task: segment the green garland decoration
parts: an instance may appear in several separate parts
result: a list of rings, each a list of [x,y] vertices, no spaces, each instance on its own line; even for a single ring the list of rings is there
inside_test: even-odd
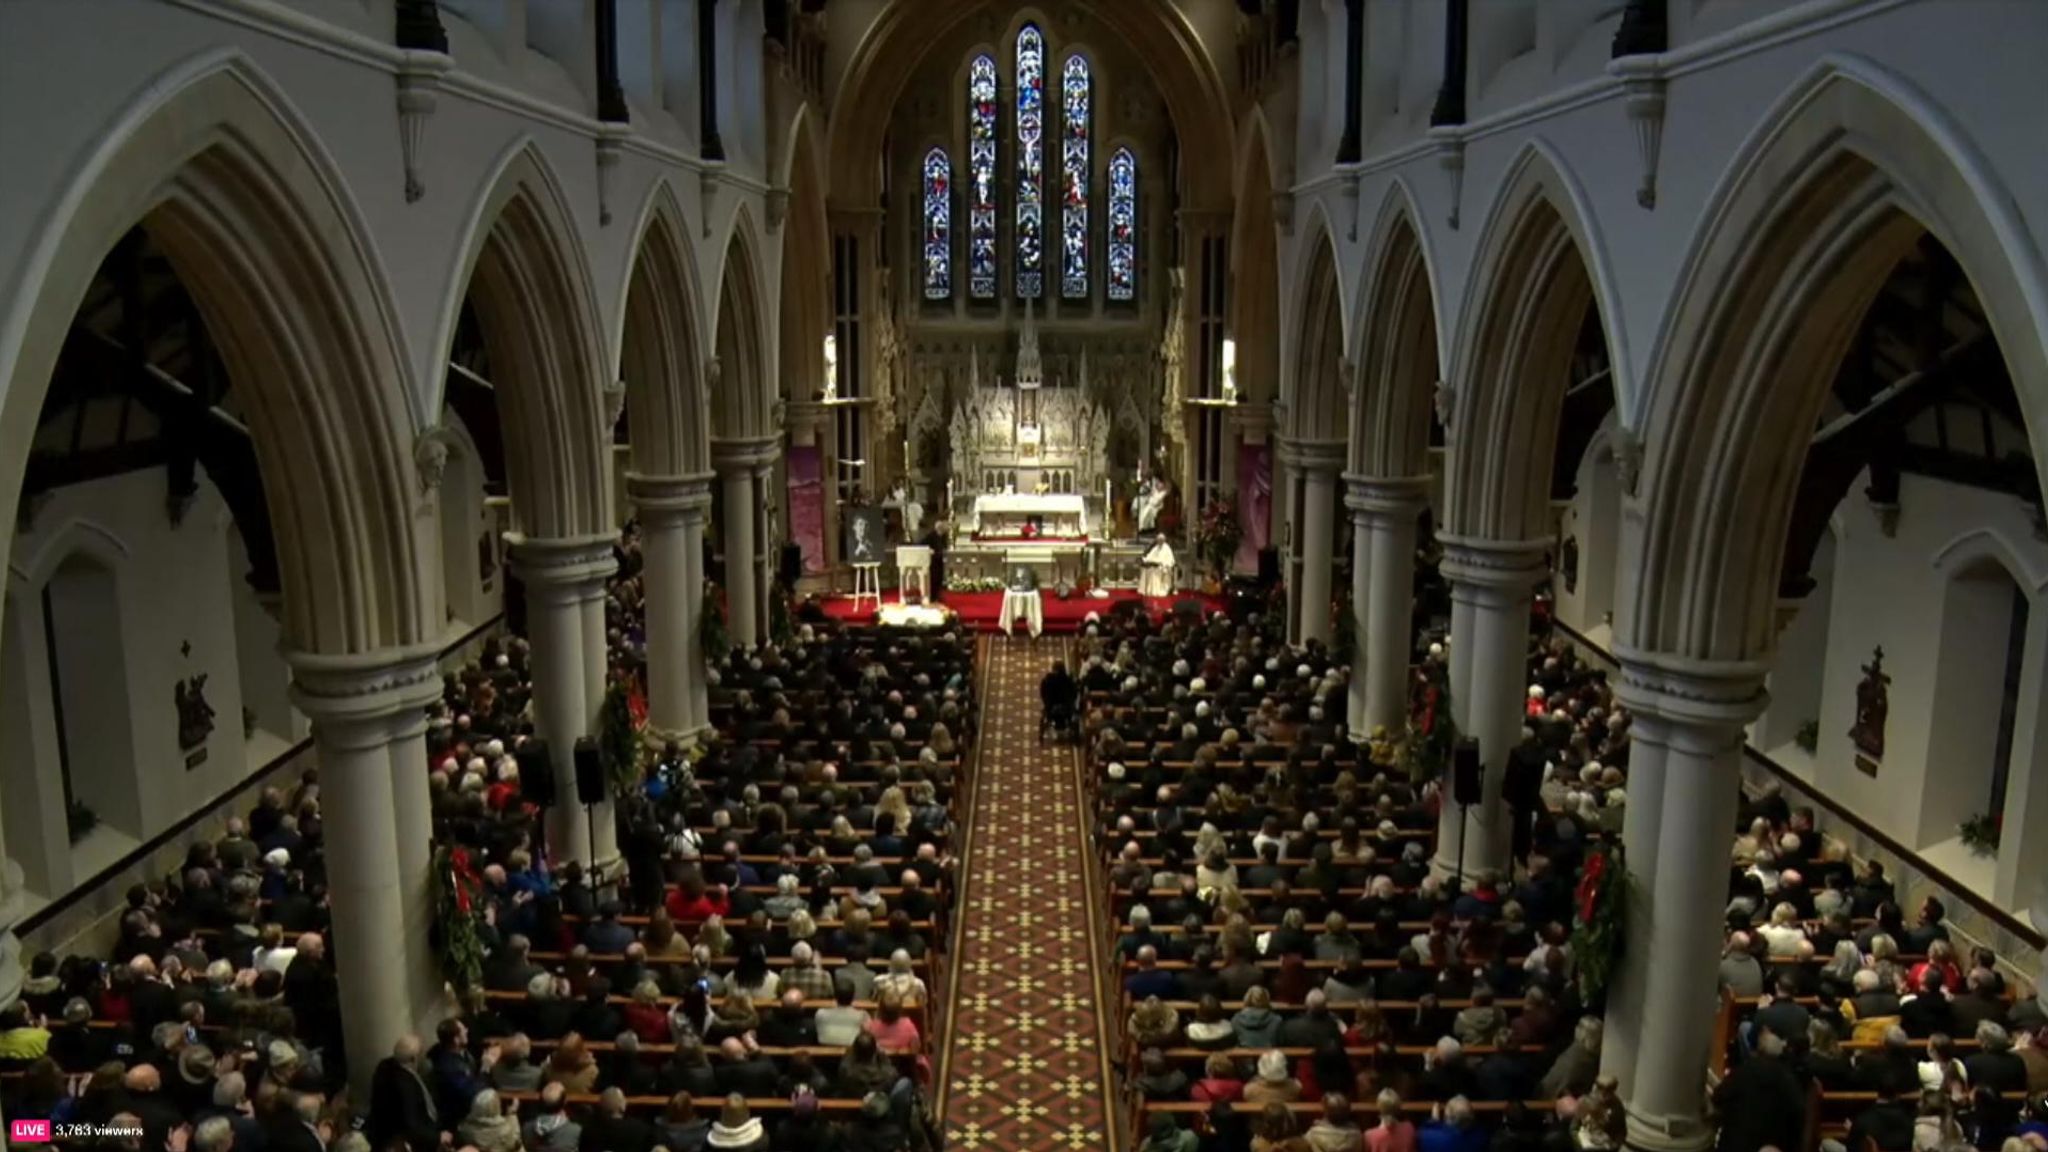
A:
[[[614,681],[607,690],[601,707],[598,736],[600,754],[615,797],[628,794],[640,784],[643,748],[634,722],[628,689],[623,682]]]
[[[701,645],[707,664],[718,664],[725,659],[731,648],[724,593],[715,581],[706,580],[703,588],[702,607]]]
[[[1588,1006],[1602,1003],[1625,945],[1626,895],[1629,879],[1622,847],[1618,841],[1605,843],[1588,853],[1575,896],[1575,921],[1569,944],[1580,1001]]]
[[[1403,745],[1407,768],[1412,781],[1418,783],[1442,779],[1449,772],[1459,734],[1453,715],[1447,661],[1425,660],[1420,667],[1425,681],[1411,705],[1408,736]]]
[[[436,850],[434,861],[437,900],[435,931],[441,974],[459,992],[480,988],[485,951],[478,926],[483,914],[484,890],[466,849],[442,846]]]

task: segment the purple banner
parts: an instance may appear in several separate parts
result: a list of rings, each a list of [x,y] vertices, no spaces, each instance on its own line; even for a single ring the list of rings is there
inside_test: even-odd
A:
[[[1240,546],[1233,560],[1233,573],[1255,573],[1258,568],[1258,553],[1269,544],[1270,536],[1270,513],[1272,489],[1270,444],[1240,443],[1237,470],[1240,524],[1242,529]]]
[[[788,501],[792,537],[803,552],[803,570],[807,575],[825,572],[827,565],[820,450],[814,446],[792,446],[787,450],[786,465],[789,487]]]

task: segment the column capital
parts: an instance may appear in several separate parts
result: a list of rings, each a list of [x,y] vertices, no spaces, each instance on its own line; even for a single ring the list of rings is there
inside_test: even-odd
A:
[[[528,537],[518,533],[508,533],[506,537],[512,561],[523,583],[531,590],[563,589],[581,592],[589,585],[599,585],[617,570],[615,553],[616,537],[606,534],[579,537],[545,538]]]
[[[1691,750],[1711,752],[1742,744],[1747,726],[1761,714],[1769,701],[1766,686],[1768,664],[1755,661],[1707,660],[1642,651],[1617,644],[1615,652],[1621,671],[1613,687],[1618,700],[1643,723],[1642,734],[1666,744],[1674,743]]]
[[[1426,475],[1405,477],[1378,477],[1349,473],[1343,476],[1346,486],[1346,507],[1361,516],[1416,517],[1427,506],[1431,477]]]
[[[340,655],[288,651],[284,657],[293,674],[289,693],[294,706],[314,723],[326,741],[340,740],[339,747],[366,748],[389,743],[409,721],[423,721],[425,710],[440,697],[442,684],[438,645]]]
[[[708,513],[712,499],[711,486],[716,479],[715,471],[677,476],[654,476],[630,473],[626,477],[626,492],[644,525],[654,526],[681,525],[694,517],[700,519]]]
[[[754,438],[713,439],[710,444],[714,468],[720,474],[772,464],[780,451],[781,439],[778,435]]]
[[[1542,541],[1504,541],[1467,537],[1438,536],[1438,541],[1443,549],[1441,574],[1455,586],[1528,592],[1545,574],[1546,543]]]
[[[831,407],[820,400],[800,400],[788,402],[785,409],[785,418],[788,431],[793,440],[801,434],[814,438],[823,427]]]
[[[1348,452],[1348,443],[1343,440],[1306,440],[1282,435],[1278,444],[1278,454],[1281,461],[1289,467],[1310,473],[1338,473],[1343,469]]]
[[[1270,403],[1254,403],[1241,401],[1230,408],[1228,418],[1231,424],[1246,438],[1255,441],[1269,437],[1276,422],[1273,407]]]

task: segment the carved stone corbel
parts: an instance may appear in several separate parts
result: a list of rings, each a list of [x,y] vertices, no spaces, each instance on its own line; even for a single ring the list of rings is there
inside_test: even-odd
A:
[[[769,188],[765,195],[765,214],[768,231],[772,234],[780,232],[786,218],[791,194],[787,188]]]
[[[1361,175],[1353,171],[1339,184],[1339,191],[1345,217],[1345,229],[1347,243],[1357,241]]]
[[[1446,380],[1438,380],[1435,385],[1433,401],[1437,419],[1444,427],[1447,440],[1454,434],[1457,393],[1455,387]]]
[[[602,124],[595,140],[595,151],[600,227],[607,226],[612,222],[614,214],[612,205],[616,173],[622,158],[622,145],[628,129],[622,124]]]
[[[719,387],[722,375],[722,366],[720,358],[714,356],[706,359],[700,379],[700,402],[706,406],[708,411],[712,396]]]
[[[1448,208],[1447,223],[1455,231],[1460,227],[1462,189],[1465,166],[1465,142],[1455,128],[1431,129],[1430,134],[1435,144],[1435,151],[1439,166],[1445,176]]]
[[[426,126],[438,106],[438,94],[442,80],[451,63],[444,54],[421,52],[406,52],[396,73],[397,95],[404,177],[404,197],[407,203],[414,203],[423,197],[425,190],[421,161]]]
[[[1886,503],[1873,501],[1871,507],[1881,534],[1888,539],[1896,537],[1902,509],[1899,503]]]
[[[1273,222],[1283,237],[1292,237],[1294,230],[1295,198],[1291,192],[1281,191],[1273,194],[1271,202]]]
[[[1632,498],[1636,495],[1643,454],[1642,442],[1634,431],[1624,426],[1617,426],[1611,441],[1611,448],[1615,461],[1618,478],[1624,494]]]
[[[446,465],[455,441],[453,432],[444,425],[437,424],[421,431],[415,439],[413,454],[421,497],[432,497],[438,490],[444,477]]]
[[[1622,80],[1625,112],[1633,130],[1638,149],[1639,181],[1636,196],[1638,204],[1645,209],[1655,209],[1658,171],[1666,106],[1666,82],[1654,57],[1625,57],[1610,63],[1610,71]]]
[[[624,412],[627,398],[627,386],[622,380],[604,387],[603,394],[605,405],[605,429],[608,434],[615,431]]]
[[[715,208],[720,181],[718,173],[714,167],[708,167],[700,173],[700,210],[703,237],[708,239],[712,236],[714,229]]]

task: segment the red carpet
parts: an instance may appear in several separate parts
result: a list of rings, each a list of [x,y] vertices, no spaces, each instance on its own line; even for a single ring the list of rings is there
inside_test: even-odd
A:
[[[1142,599],[1155,618],[1168,614],[1176,604],[1184,600],[1200,601],[1208,611],[1222,610],[1222,600],[1196,592],[1180,592],[1171,597],[1141,597],[1133,590],[1113,590],[1107,599],[1074,596],[1064,600],[1049,592],[1042,591],[1044,629],[1047,634],[1066,634],[1079,632],[1088,613],[1106,614],[1113,604]],[[1000,631],[1001,592],[947,592],[941,603],[953,610],[963,624],[980,632]],[[856,624],[873,623],[876,611],[872,601],[864,600],[857,612],[850,597],[836,596],[821,600],[825,611],[835,619]]]

